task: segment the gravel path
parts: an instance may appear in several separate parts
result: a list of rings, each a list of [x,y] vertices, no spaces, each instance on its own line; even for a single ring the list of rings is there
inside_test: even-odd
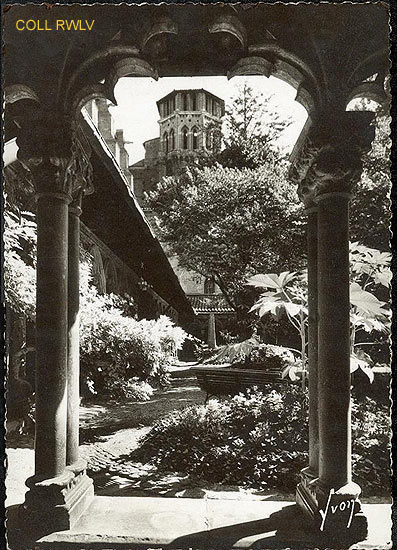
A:
[[[204,403],[205,394],[198,388],[196,379],[185,366],[173,367],[171,386],[162,391],[156,391],[149,401],[103,402],[82,406],[80,410],[80,455],[87,460],[89,473],[94,479],[97,494],[129,494],[143,494],[155,492],[162,493],[167,492],[167,483],[171,484],[177,479],[154,480],[155,473],[151,467],[139,463],[134,464],[124,459],[139,445],[139,439],[149,431],[151,426],[157,419],[171,411],[197,403]],[[7,476],[6,483],[7,497],[6,506],[23,502],[26,490],[25,479],[34,474],[34,461],[33,440],[32,436],[14,436],[7,439]]]

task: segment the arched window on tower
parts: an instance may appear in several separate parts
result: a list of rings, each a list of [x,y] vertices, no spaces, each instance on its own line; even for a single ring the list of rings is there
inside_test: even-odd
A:
[[[197,95],[194,91],[192,94],[192,110],[195,111],[197,110]]]
[[[182,148],[184,149],[188,149],[188,130],[186,126],[184,126],[181,131],[182,144]]]
[[[183,111],[187,111],[188,109],[188,95],[187,93],[183,93],[182,96],[182,109]]]
[[[174,129],[171,129],[169,135],[169,150],[171,151],[175,149],[175,136]]]
[[[163,137],[163,144],[164,152],[167,153],[168,153],[169,148],[168,137],[168,133],[166,132],[164,132]]]
[[[193,142],[193,150],[198,149],[198,129],[195,125],[192,130]]]

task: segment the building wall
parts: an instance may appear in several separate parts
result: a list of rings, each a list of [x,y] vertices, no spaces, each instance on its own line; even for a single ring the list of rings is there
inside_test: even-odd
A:
[[[143,208],[144,206],[144,192],[153,189],[163,176],[175,174],[180,166],[185,162],[191,162],[201,153],[219,150],[220,143],[208,129],[221,129],[221,118],[224,112],[224,101],[203,90],[179,90],[169,94],[157,102],[160,116],[159,122],[159,136],[145,142],[145,158],[129,167],[133,178],[133,185],[134,193]]]
[[[102,136],[111,152],[115,158],[121,169],[129,186],[131,186],[131,173],[129,169],[129,156],[125,146],[125,142],[123,134],[123,130],[115,128],[114,120],[109,111],[109,103],[104,99],[96,99],[87,103],[84,108]]]

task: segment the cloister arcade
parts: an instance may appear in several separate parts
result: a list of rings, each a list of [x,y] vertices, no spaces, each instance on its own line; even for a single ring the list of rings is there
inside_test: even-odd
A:
[[[45,5],[10,5],[4,18],[6,51],[5,63],[6,139],[17,138],[19,160],[32,172],[37,194],[38,247],[37,258],[37,334],[35,475],[26,481],[29,488],[20,520],[37,526],[39,534],[71,528],[93,501],[93,485],[86,473],[86,464],[79,458],[78,379],[78,261],[79,215],[84,205],[84,195],[91,192],[89,150],[79,139],[78,125],[81,107],[90,99],[104,97],[115,102],[113,90],[119,78],[127,76],[148,76],[156,79],[166,76],[254,75],[273,76],[285,80],[296,89],[296,100],[306,108],[309,117],[292,154],[290,175],[307,210],[309,309],[309,351],[310,443],[308,467],[302,472],[296,495],[298,505],[312,524],[319,525],[330,492],[335,503],[355,502],[350,532],[364,539],[367,524],[359,502],[360,489],[351,479],[349,308],[349,200],[362,171],[362,155],[369,150],[373,138],[372,113],[345,110],[352,98],[366,96],[380,103],[388,102],[384,84],[389,68],[388,35],[388,13],[384,4],[228,4],[190,5],[55,5],[49,11]],[[91,32],[21,32],[16,29],[17,20],[77,18],[96,22]],[[346,516],[329,521],[329,529],[346,530]],[[102,208],[106,213],[106,196]]]

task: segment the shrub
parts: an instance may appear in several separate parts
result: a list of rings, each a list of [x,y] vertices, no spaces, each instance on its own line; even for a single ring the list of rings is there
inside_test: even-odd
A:
[[[132,297],[109,294],[100,294],[92,281],[91,266],[89,256],[81,250],[80,273],[80,342],[82,391],[86,394],[107,394],[113,397],[132,397],[146,400],[153,390],[152,386],[166,384],[168,377],[167,370],[177,351],[181,347],[186,335],[183,330],[173,324],[165,315],[156,320],[146,321],[138,321],[134,318],[135,306]],[[5,216],[5,229],[4,233],[5,253],[4,275],[6,300],[16,312],[25,314],[34,322],[35,315],[36,274],[35,270],[37,229],[34,214],[25,211],[19,216],[12,212],[7,212]]]
[[[35,257],[36,239],[35,235],[36,227],[32,214],[25,212],[19,216],[12,212],[5,212],[4,219],[4,231],[3,235],[4,243],[4,288],[6,301],[11,306],[14,311],[24,314],[31,320],[35,318],[36,284]]]
[[[245,395],[241,394],[227,401],[211,400],[207,405],[193,406],[173,413],[158,421],[143,439],[133,458],[152,462],[162,471],[173,471],[194,476],[212,482],[235,484],[259,488],[267,487],[294,493],[300,470],[307,465],[308,433],[307,399],[300,389],[291,386],[279,393],[273,390],[268,393],[250,391]],[[353,469],[357,481],[368,494],[389,493],[389,437],[390,423],[387,409],[377,409],[375,402],[367,398],[364,403],[353,407]]]
[[[195,406],[170,414],[156,423],[149,434],[145,437],[137,454],[138,459],[149,460],[161,469],[188,473],[211,482],[221,482],[263,487],[269,486],[287,490],[295,485],[296,473],[305,466],[307,439],[307,417],[304,402],[306,397],[301,393],[292,388],[290,392],[278,393],[273,390],[265,394],[255,391],[248,391],[246,395],[239,395],[226,402],[211,400],[207,405]]]
[[[81,329],[80,340],[82,385],[91,394],[107,394],[113,397],[146,396],[150,393],[148,386],[167,384],[169,367],[176,354],[176,350],[181,348],[186,335],[183,330],[175,326],[168,317],[162,316],[157,320],[137,320],[130,316],[125,315],[124,311],[128,309],[128,298],[124,299],[124,303],[120,303],[120,297],[112,295],[100,295],[90,281],[90,270],[89,265],[82,263]],[[141,385],[136,383],[147,381],[145,388]]]

